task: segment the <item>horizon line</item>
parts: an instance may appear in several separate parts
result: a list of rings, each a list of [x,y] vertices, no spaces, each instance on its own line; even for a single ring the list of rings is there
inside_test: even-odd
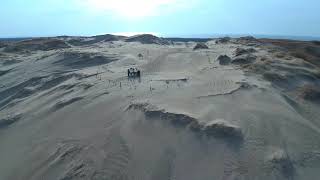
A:
[[[275,35],[263,34],[244,34],[238,33],[240,34],[232,33],[219,33],[205,34],[207,33],[199,34],[183,34],[185,35],[169,34],[165,35],[165,34],[161,35],[160,33],[150,32],[115,32],[111,33],[108,33],[92,35],[56,35],[40,36],[34,35],[36,36],[6,36],[0,37],[0,39],[17,39],[38,38],[50,38],[66,36],[69,37],[90,37],[102,35],[108,35],[122,36],[129,37],[138,35],[149,34],[159,37],[164,38],[176,38],[197,39],[206,39],[224,37],[228,37],[235,38],[247,36],[252,36],[256,38],[274,38],[287,39],[285,38],[300,40],[320,40],[320,36],[304,35],[279,35],[273,34]]]

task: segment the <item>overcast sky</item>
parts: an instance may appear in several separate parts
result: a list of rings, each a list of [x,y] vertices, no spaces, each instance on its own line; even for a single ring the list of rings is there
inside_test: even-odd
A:
[[[320,0],[0,0],[0,37],[19,37],[42,36],[71,35],[92,35],[110,33],[124,34],[145,33],[152,33],[162,36],[182,36],[220,34],[252,34],[299,36],[320,36]]]

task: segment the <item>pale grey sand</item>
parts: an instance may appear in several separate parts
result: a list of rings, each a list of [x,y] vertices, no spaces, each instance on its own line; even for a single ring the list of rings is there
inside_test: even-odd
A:
[[[0,179],[9,180],[29,179],[62,180],[88,179],[141,180],[173,179],[177,180],[212,179],[306,179],[318,179],[320,167],[320,131],[319,92],[320,80],[319,66],[292,55],[277,46],[248,37],[237,39],[224,38],[210,41],[195,49],[197,42],[174,42],[148,35],[127,38],[107,35],[87,38],[75,37],[61,37],[54,40],[36,40],[34,46],[32,40],[0,48]],[[127,70],[130,66],[142,70],[141,79],[127,79]]]

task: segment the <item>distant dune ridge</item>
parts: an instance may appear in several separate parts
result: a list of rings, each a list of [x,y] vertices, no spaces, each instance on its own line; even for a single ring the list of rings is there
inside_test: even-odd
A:
[[[26,40],[14,43],[10,45],[10,44],[3,50],[6,52],[15,52],[27,50],[32,51],[36,50],[40,50],[47,51],[56,49],[69,48],[70,46],[64,41],[52,38],[40,38],[38,39]]]
[[[154,44],[165,45],[169,45],[170,43],[171,42],[167,40],[162,38],[157,37],[153,35],[145,34],[141,35],[138,35],[126,38],[125,41],[128,42],[139,42],[143,44]]]
[[[15,41],[0,41],[0,179],[10,180],[23,179],[61,179],[76,180],[115,179],[119,180],[136,179],[146,180],[157,179],[191,180],[198,179],[257,179],[262,180],[297,179],[301,180],[318,179],[320,163],[320,110],[320,45],[318,41],[307,41],[260,39],[251,36],[236,38],[227,37],[203,39],[181,38],[162,38],[147,34],[128,37],[107,34],[89,37],[58,36],[58,37],[26,39]],[[136,68],[141,71],[141,77],[127,77],[128,68]]]

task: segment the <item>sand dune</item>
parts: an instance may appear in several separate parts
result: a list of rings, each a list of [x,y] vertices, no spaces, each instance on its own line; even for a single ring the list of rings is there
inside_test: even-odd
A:
[[[167,40],[162,38],[157,37],[153,35],[145,34],[141,34],[143,35],[138,35],[126,38],[125,41],[128,42],[139,42],[143,44],[152,44],[165,45],[169,45],[170,43],[171,42]]]
[[[70,46],[64,41],[52,38],[38,38],[40,39],[36,39],[26,40],[22,41],[11,44],[4,49],[5,52],[12,52],[31,51],[39,50],[43,51],[47,51],[56,49],[69,48]]]
[[[320,73],[318,60],[319,42],[303,42],[297,41],[256,39],[252,37],[207,39],[206,41],[198,39],[161,38],[151,35],[141,35],[130,37],[107,35],[89,37],[73,37],[65,36],[35,39],[13,42],[0,46],[0,179],[10,180],[23,179],[69,180],[106,179],[130,180],[169,179],[183,180],[204,179],[258,179],[262,180],[281,179],[317,179],[320,165],[320,111]],[[141,78],[127,78],[127,69],[133,67],[142,71]]]

